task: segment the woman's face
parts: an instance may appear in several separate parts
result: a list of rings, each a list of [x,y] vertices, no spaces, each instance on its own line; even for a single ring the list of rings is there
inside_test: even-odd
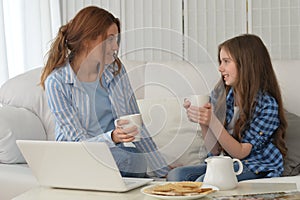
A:
[[[114,24],[110,26],[107,33],[107,37],[103,44],[104,44],[105,51],[104,54],[105,64],[109,64],[113,62],[115,60],[114,55],[118,50],[119,49],[118,42],[118,28],[116,24]]]
[[[220,59],[221,63],[219,67],[219,70],[223,78],[226,85],[230,86],[234,86],[237,80],[238,73],[237,70],[236,64],[233,60],[230,54],[223,48],[221,48],[220,53]]]
[[[87,59],[89,59],[89,63],[94,62],[104,64],[111,64],[114,60],[114,53],[117,52],[119,47],[117,42],[118,36],[118,28],[116,24],[113,24],[108,28],[107,33],[107,37],[104,41],[102,35],[101,35],[95,40],[90,41],[89,45],[88,45],[91,50],[88,56],[87,55]]]

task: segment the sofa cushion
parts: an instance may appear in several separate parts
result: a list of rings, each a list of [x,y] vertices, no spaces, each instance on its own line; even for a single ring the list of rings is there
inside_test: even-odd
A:
[[[46,139],[46,134],[42,124],[38,117],[30,111],[24,108],[18,108],[10,106],[5,106],[0,108],[0,163],[25,163],[24,159],[16,144],[16,139],[44,140]]]
[[[164,62],[147,62],[145,72],[145,82],[143,86],[145,93],[145,98],[154,98],[171,97],[175,96],[182,97],[188,96],[194,94],[206,94],[210,92],[214,87],[216,82],[218,81],[220,77],[219,73],[211,63],[195,65],[186,61],[172,61],[168,62],[166,61]]]
[[[181,98],[169,97],[171,98],[151,99],[142,99],[137,101],[145,124],[147,128],[154,140],[160,152],[165,156],[167,163],[175,166],[182,165],[193,165],[203,163],[207,154],[201,135],[200,126],[195,123],[190,122],[187,118],[185,110],[182,105],[184,100]]]
[[[276,73],[277,78],[279,82],[283,99],[285,109],[288,111],[300,116],[300,109],[299,105],[300,97],[298,90],[299,90],[299,79],[300,69],[299,64],[300,66],[300,60],[274,60],[273,62],[273,66]]]
[[[292,113],[286,111],[286,115],[288,123],[288,127],[286,133],[286,143],[288,150],[287,156],[286,156],[285,160],[283,176],[289,176],[296,175],[300,174],[300,150],[299,146],[300,136],[300,117]]]
[[[53,117],[47,103],[47,100],[44,92],[39,84],[40,80],[41,68],[37,68],[27,72],[10,79],[1,86],[0,91],[0,103],[4,105],[8,105],[25,108],[31,111],[39,117],[42,122],[47,134],[47,139],[54,139],[54,132],[55,126]]]
[[[136,61],[124,59],[122,59],[122,62],[125,67],[126,70],[133,90],[137,99],[143,99],[144,97],[144,93],[145,75],[146,61]]]

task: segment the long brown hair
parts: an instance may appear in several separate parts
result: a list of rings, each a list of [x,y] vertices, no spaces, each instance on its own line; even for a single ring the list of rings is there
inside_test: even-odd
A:
[[[284,157],[286,155],[287,151],[284,138],[287,126],[280,89],[271,61],[269,53],[266,47],[258,36],[250,34],[244,34],[230,39],[219,45],[218,50],[218,55],[219,63],[221,63],[220,54],[221,49],[223,49],[229,53],[237,66],[238,76],[237,81],[234,87],[234,93],[238,95],[239,99],[235,99],[237,104],[240,108],[240,114],[234,128],[234,137],[240,140],[243,136],[243,131],[249,124],[249,119],[251,119],[256,105],[256,97],[259,92],[266,93],[275,98],[278,104],[279,110],[278,109],[279,114],[280,124],[273,136],[273,142],[278,148]],[[228,92],[230,86],[226,86],[223,80],[224,87],[226,88],[226,93]]]
[[[94,6],[89,6],[79,11],[75,17],[66,24],[60,27],[58,34],[54,40],[48,53],[48,58],[45,66],[42,73],[40,83],[44,90],[45,87],[45,81],[49,74],[56,68],[63,67],[69,58],[70,63],[74,57],[82,52],[84,48],[83,42],[89,40],[94,40],[100,35],[104,36],[105,40],[107,37],[107,30],[112,24],[116,24],[118,28],[118,43],[120,43],[120,23],[119,19],[114,17],[111,13],[101,8]],[[117,71],[114,73],[115,75],[119,73],[121,69],[121,64],[120,60],[116,56],[115,61],[118,67]]]

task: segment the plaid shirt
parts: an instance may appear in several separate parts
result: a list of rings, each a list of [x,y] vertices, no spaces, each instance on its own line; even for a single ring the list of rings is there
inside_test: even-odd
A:
[[[276,130],[279,126],[280,122],[278,114],[278,105],[275,99],[271,95],[259,93],[257,97],[257,103],[253,115],[253,117],[250,121],[249,127],[244,131],[242,141],[244,143],[248,143],[252,144],[252,149],[250,153],[247,157],[242,160],[243,164],[249,168],[252,172],[256,173],[263,172],[267,172],[267,177],[277,177],[281,175],[283,171],[283,159],[282,155],[279,150],[272,142],[272,137]],[[233,117],[234,109],[234,100],[233,89],[231,88],[227,96],[226,101],[227,106],[226,117],[226,121],[228,125]]]
[[[83,141],[106,142],[111,147],[115,146],[115,144],[111,138],[111,130],[105,133],[100,127],[98,136],[91,135],[87,132],[89,123],[90,104],[89,106],[88,96],[78,81],[74,72],[68,62],[65,66],[60,68],[51,73],[47,78],[45,84],[45,89],[47,96],[49,106],[56,119],[56,127],[55,131],[56,135],[56,140],[63,141]],[[114,71],[113,66],[107,66],[103,73],[104,82],[107,89],[112,108],[113,117],[115,119],[123,115],[131,114],[140,112],[124,66],[123,65],[119,75],[114,76],[112,72]],[[169,169],[166,162],[161,155],[144,125],[141,132],[143,138],[140,142],[135,142],[135,145],[139,151],[143,152],[146,157],[149,166],[156,176],[161,177],[166,175]]]

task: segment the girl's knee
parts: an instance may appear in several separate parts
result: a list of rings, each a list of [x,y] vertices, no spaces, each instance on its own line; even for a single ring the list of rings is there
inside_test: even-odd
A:
[[[200,176],[204,174],[206,169],[206,165],[200,165],[198,166],[186,166],[175,168],[168,173],[167,178],[168,181],[194,181]]]

